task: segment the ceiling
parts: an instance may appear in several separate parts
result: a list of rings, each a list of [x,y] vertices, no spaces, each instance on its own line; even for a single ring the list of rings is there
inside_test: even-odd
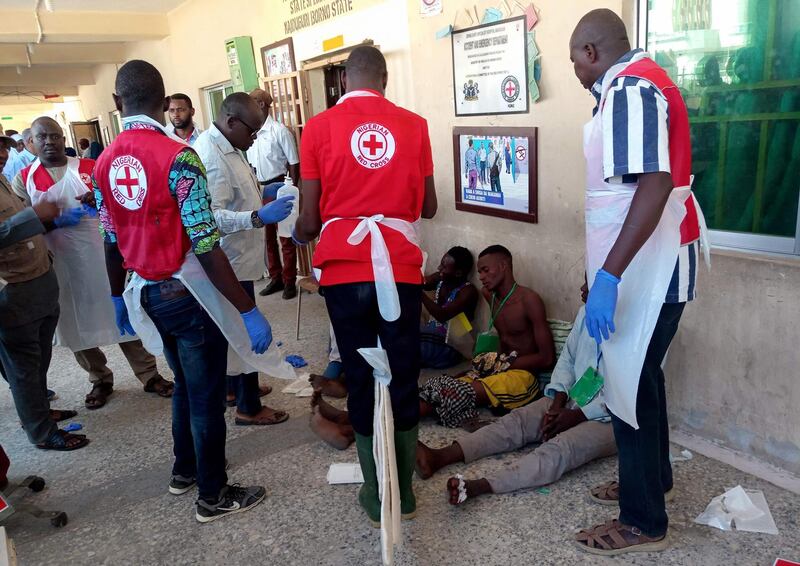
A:
[[[90,11],[123,12],[167,13],[187,0],[50,0],[47,4],[44,0],[41,5],[44,10],[49,2],[53,10],[57,12],[64,11]],[[0,5],[3,9],[18,10],[33,10],[37,0],[1,0]]]
[[[77,96],[78,86],[95,84],[96,66],[104,64],[119,64],[125,61],[126,43],[138,41],[163,39],[169,35],[168,13],[187,0],[0,0],[0,114],[7,115],[39,104],[43,109],[52,107],[52,102],[62,102],[65,96]]]

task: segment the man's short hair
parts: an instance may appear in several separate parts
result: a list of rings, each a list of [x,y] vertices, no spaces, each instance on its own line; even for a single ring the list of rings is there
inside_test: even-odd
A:
[[[386,61],[382,53],[377,48],[367,45],[362,45],[352,50],[345,64],[345,69],[348,74],[365,76],[380,77],[387,73]]]
[[[255,100],[250,97],[251,96],[244,92],[234,92],[226,97],[223,101],[220,108],[220,113],[236,117],[241,117],[244,112],[253,104],[255,104]]]
[[[27,128],[23,130],[21,134],[23,139],[26,144],[32,137],[32,130],[31,128]]]
[[[165,89],[162,76],[156,67],[144,60],[131,60],[123,65],[118,71],[115,82],[115,89],[117,95],[125,106],[135,110],[160,106],[165,98]]]
[[[460,246],[454,246],[447,251],[446,254],[453,258],[456,268],[461,270],[467,277],[470,273],[474,265],[474,258],[471,252],[467,248]]]
[[[509,264],[513,263],[512,253],[505,247],[499,244],[495,244],[487,247],[479,254],[479,258],[485,256],[494,254],[499,255],[508,260]]]
[[[173,100],[182,100],[186,102],[189,109],[192,109],[193,107],[191,98],[187,95],[183,93],[177,93],[170,95],[170,99]]]

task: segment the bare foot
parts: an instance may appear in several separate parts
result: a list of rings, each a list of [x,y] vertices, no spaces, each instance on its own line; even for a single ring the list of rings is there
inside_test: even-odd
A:
[[[419,477],[423,479],[428,479],[438,470],[448,465],[458,462],[463,462],[464,458],[463,452],[459,444],[455,442],[448,446],[438,449],[433,449],[418,440],[416,450],[416,470]]]
[[[315,407],[322,417],[326,419],[334,422],[340,425],[350,425],[349,415],[347,411],[341,410],[333,406],[322,398],[322,391],[315,389],[311,398],[311,403],[312,411]]]
[[[347,390],[342,378],[334,379],[328,379],[318,374],[311,374],[309,380],[315,390],[321,391],[322,395],[335,398],[343,398],[347,397]]]
[[[466,493],[466,498],[464,502],[469,499],[488,493],[492,493],[491,487],[486,479],[481,478],[477,480],[463,480]],[[448,500],[451,505],[460,505],[459,500],[459,479],[455,477],[450,477],[447,482],[446,487],[448,494]]]
[[[314,406],[310,420],[310,428],[321,439],[333,447],[339,450],[346,450],[354,441],[354,434],[352,428],[348,425],[340,425],[323,417]]]

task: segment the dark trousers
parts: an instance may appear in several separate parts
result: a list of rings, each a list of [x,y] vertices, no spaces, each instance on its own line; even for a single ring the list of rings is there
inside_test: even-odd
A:
[[[251,416],[258,414],[262,408],[259,392],[258,372],[240,374],[227,376],[227,391],[229,395],[235,395],[237,406],[239,413]],[[248,295],[255,301],[254,284],[252,281],[241,281],[240,283]]]
[[[500,180],[499,175],[497,176],[491,176],[490,174],[490,181],[491,191],[494,192],[501,192]]]
[[[197,478],[199,498],[215,502],[227,480],[225,469],[225,378],[227,359],[227,341],[217,326],[193,296],[175,280],[171,279],[163,283],[146,286],[142,293],[142,302],[144,309],[153,321],[163,341],[165,357],[174,375],[173,411],[172,428],[175,460],[172,474]]]
[[[59,309],[56,296],[51,313],[41,318],[14,327],[0,326],[0,362],[3,368],[3,373],[9,384],[19,418],[31,443],[36,444],[43,443],[59,429],[49,416],[49,403],[47,399],[47,376],[52,354],[52,344],[59,316]],[[30,301],[37,301],[37,297],[33,296]]]
[[[668,520],[665,507],[664,494],[673,487],[672,469],[669,460],[669,436],[664,375],[661,365],[676,332],[686,303],[664,304],[662,308],[646,354],[639,382],[636,408],[639,430],[635,429],[612,414],[612,422],[619,455],[619,501],[620,511],[619,520],[624,524],[637,527],[646,535],[652,537],[661,537],[667,532]]]
[[[376,347],[379,336],[383,348],[387,351],[392,377],[389,387],[396,430],[407,431],[419,423],[419,404],[418,381],[420,368],[419,355],[421,300],[421,285],[397,284],[401,310],[399,320],[386,322],[379,313],[375,286],[372,282],[324,286],[324,296],[343,364],[348,392],[347,404],[351,423],[356,433],[366,436],[373,435],[374,384],[373,369],[357,351],[358,347]]]

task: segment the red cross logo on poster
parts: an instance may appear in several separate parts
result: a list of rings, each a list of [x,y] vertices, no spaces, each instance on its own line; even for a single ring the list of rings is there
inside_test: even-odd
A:
[[[350,145],[353,156],[359,164],[368,169],[378,169],[389,163],[395,152],[396,147],[394,137],[389,129],[377,123],[364,123],[356,128],[351,135]]]
[[[124,155],[116,158],[111,165],[109,175],[109,182],[112,194],[117,203],[129,210],[137,210],[141,207],[147,192],[147,179],[146,174],[139,160],[129,155]]]

